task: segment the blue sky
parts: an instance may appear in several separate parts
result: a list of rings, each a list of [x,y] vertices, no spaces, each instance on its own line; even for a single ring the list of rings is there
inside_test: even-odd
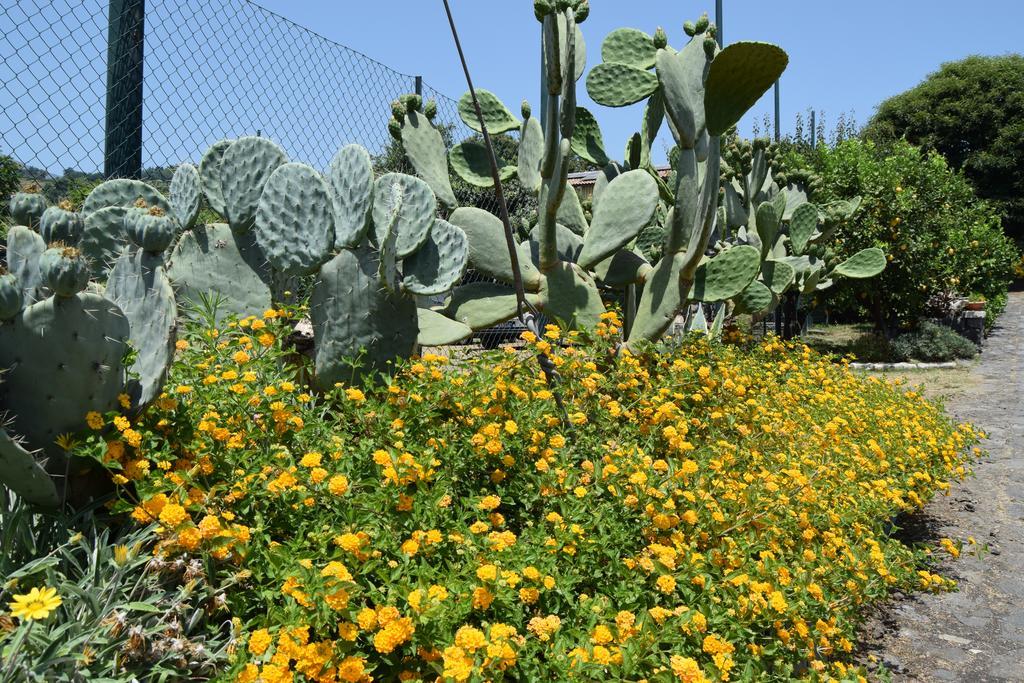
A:
[[[859,122],[867,121],[879,102],[916,84],[942,63],[975,53],[993,55],[1022,50],[1021,27],[1024,23],[1024,4],[1017,0],[983,0],[972,3],[948,0],[855,0],[849,3],[832,0],[724,0],[725,41],[759,40],[777,43],[789,52],[791,63],[781,82],[782,131],[792,130],[796,113],[811,107],[824,112],[829,123],[841,112],[854,111]],[[338,2],[334,0],[262,0],[261,5],[406,73],[420,74],[436,89],[457,98],[465,89],[440,0],[392,0],[388,3]],[[530,0],[450,0],[476,85],[495,91],[515,112],[524,97],[537,104],[539,62],[538,29]],[[714,2],[691,2],[687,0],[591,0],[591,16],[582,27],[589,46],[588,68],[598,59],[601,39],[616,27],[629,26],[652,32],[658,25],[665,27],[674,46],[686,41],[681,25],[706,10],[714,17]],[[638,129],[641,112],[636,107],[617,110],[593,106],[583,92],[582,102],[597,112],[610,153],[617,157],[631,132]],[[741,131],[750,134],[752,120],[773,111],[769,94],[741,124]]]
[[[143,166],[164,166],[197,159],[217,139],[259,133],[280,142],[293,158],[324,168],[339,146],[358,141],[376,154],[388,144],[389,101],[412,88],[411,75],[420,74],[435,91],[457,99],[466,88],[440,0],[392,0],[383,3],[328,0],[260,0],[259,7],[244,0],[149,0],[146,4]],[[832,124],[839,113],[852,111],[863,124],[879,102],[918,83],[943,62],[974,54],[997,55],[1021,49],[1020,28],[1024,23],[1024,4],[1017,0],[984,0],[970,4],[948,0],[858,0],[842,3],[831,0],[725,0],[725,41],[756,40],[775,42],[790,52],[791,62],[781,84],[782,130],[791,132],[796,114],[813,106]],[[102,170],[108,0],[1,0],[0,13],[0,153],[11,152],[20,161],[58,173],[65,167]],[[496,92],[514,112],[523,98],[539,104],[539,31],[530,0],[451,0],[476,84]],[[675,47],[684,44],[683,22],[714,8],[714,0],[592,0],[592,14],[583,26],[591,67],[599,57],[601,40],[616,27],[629,26],[651,32],[663,25]],[[640,108],[610,109],[592,104],[581,86],[580,101],[597,113],[610,156],[621,157],[625,141],[639,126]],[[739,126],[749,136],[754,121],[773,111],[769,94]],[[664,160],[668,133],[664,130],[654,158]],[[324,41],[305,28],[377,61]]]

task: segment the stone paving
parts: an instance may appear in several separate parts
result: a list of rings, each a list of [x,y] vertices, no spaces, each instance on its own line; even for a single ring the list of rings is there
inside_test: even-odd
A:
[[[916,535],[916,540],[936,540],[943,537],[964,540],[964,554],[943,566],[943,573],[960,581],[957,593],[903,595],[870,616],[862,631],[862,658],[883,664],[897,681],[948,681],[981,682],[1024,681],[1024,293],[1013,293],[1006,311],[988,342],[966,390],[949,401],[948,408],[958,419],[972,422],[989,433],[985,447],[990,455],[975,466],[975,476],[929,504],[907,532]],[[970,536],[989,551],[971,554],[965,540]]]

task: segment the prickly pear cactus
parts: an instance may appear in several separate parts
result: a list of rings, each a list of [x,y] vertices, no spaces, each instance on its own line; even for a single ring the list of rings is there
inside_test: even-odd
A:
[[[59,503],[59,496],[53,481],[43,466],[46,458],[37,456],[28,450],[26,445],[13,438],[6,430],[0,429],[0,482],[30,504],[46,508],[55,508]]]
[[[79,213],[74,211],[71,203],[65,200],[56,206],[48,207],[41,216],[39,227],[39,233],[47,244],[58,242],[74,245],[78,243],[84,231],[84,217]]]
[[[42,283],[58,298],[71,297],[85,289],[89,281],[89,268],[86,261],[77,248],[57,245],[47,249],[39,258],[39,272]]]
[[[0,323],[11,319],[20,313],[24,305],[24,294],[20,284],[15,276],[8,272],[3,272],[0,276]]]
[[[195,223],[199,212],[202,192],[200,174],[196,167],[188,163],[184,163],[179,165],[172,177],[169,189],[169,201],[174,216],[183,229],[191,229]]]
[[[316,271],[329,256],[334,244],[335,232],[332,198],[328,184],[317,171],[308,165],[297,163],[287,163],[274,170],[266,184],[260,197],[255,222],[256,238],[272,267],[287,275],[305,275]]]
[[[39,260],[46,248],[45,242],[39,234],[24,226],[14,226],[9,229],[7,236],[6,253],[8,271],[15,277],[21,288],[24,302],[29,305],[43,296],[41,289],[43,285],[39,272]]]
[[[16,193],[11,197],[9,205],[9,212],[14,223],[28,227],[38,229],[41,218],[47,207],[46,199],[41,193],[41,188],[36,184],[32,184],[23,191]]]

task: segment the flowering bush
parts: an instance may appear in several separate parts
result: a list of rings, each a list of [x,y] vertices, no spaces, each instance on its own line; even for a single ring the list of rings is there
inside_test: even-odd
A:
[[[195,328],[186,336],[164,397],[135,424],[94,415],[95,430],[84,450],[118,472],[124,510],[141,523],[158,523],[157,552],[171,558],[201,558],[212,580],[233,583],[225,602],[245,633],[227,676],[243,681],[674,679],[692,681],[813,676],[857,677],[848,664],[858,611],[895,588],[941,590],[952,584],[924,568],[926,549],[908,547],[886,535],[888,521],[898,512],[915,509],[967,472],[975,430],[953,424],[920,395],[856,375],[803,347],[770,340],[747,349],[688,340],[680,349],[614,357],[617,320],[609,313],[591,341],[554,330],[528,344],[550,350],[561,375],[562,412],[534,362],[524,351],[493,352],[461,363],[435,354],[411,360],[374,389],[338,386],[325,397],[306,394],[282,341],[291,327],[271,311],[220,329]]]

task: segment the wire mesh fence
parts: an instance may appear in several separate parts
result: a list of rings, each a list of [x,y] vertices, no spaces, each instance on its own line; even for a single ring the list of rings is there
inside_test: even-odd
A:
[[[292,158],[325,171],[338,148],[358,142],[372,154],[378,172],[412,170],[387,128],[393,99],[416,90],[439,105],[435,123],[453,143],[474,134],[458,116],[457,101],[415,78],[313,32],[247,0],[0,0],[0,162],[7,158],[7,187],[0,187],[0,200],[25,183],[37,183],[51,203],[66,198],[81,201],[91,187],[108,177],[138,177],[165,190],[176,165],[186,160],[196,163],[208,146],[221,139],[260,134],[280,144]],[[458,183],[459,203],[498,212],[492,191]],[[531,198],[512,192],[514,215],[529,216]],[[518,332],[510,328],[482,336],[489,346],[516,337]]]

